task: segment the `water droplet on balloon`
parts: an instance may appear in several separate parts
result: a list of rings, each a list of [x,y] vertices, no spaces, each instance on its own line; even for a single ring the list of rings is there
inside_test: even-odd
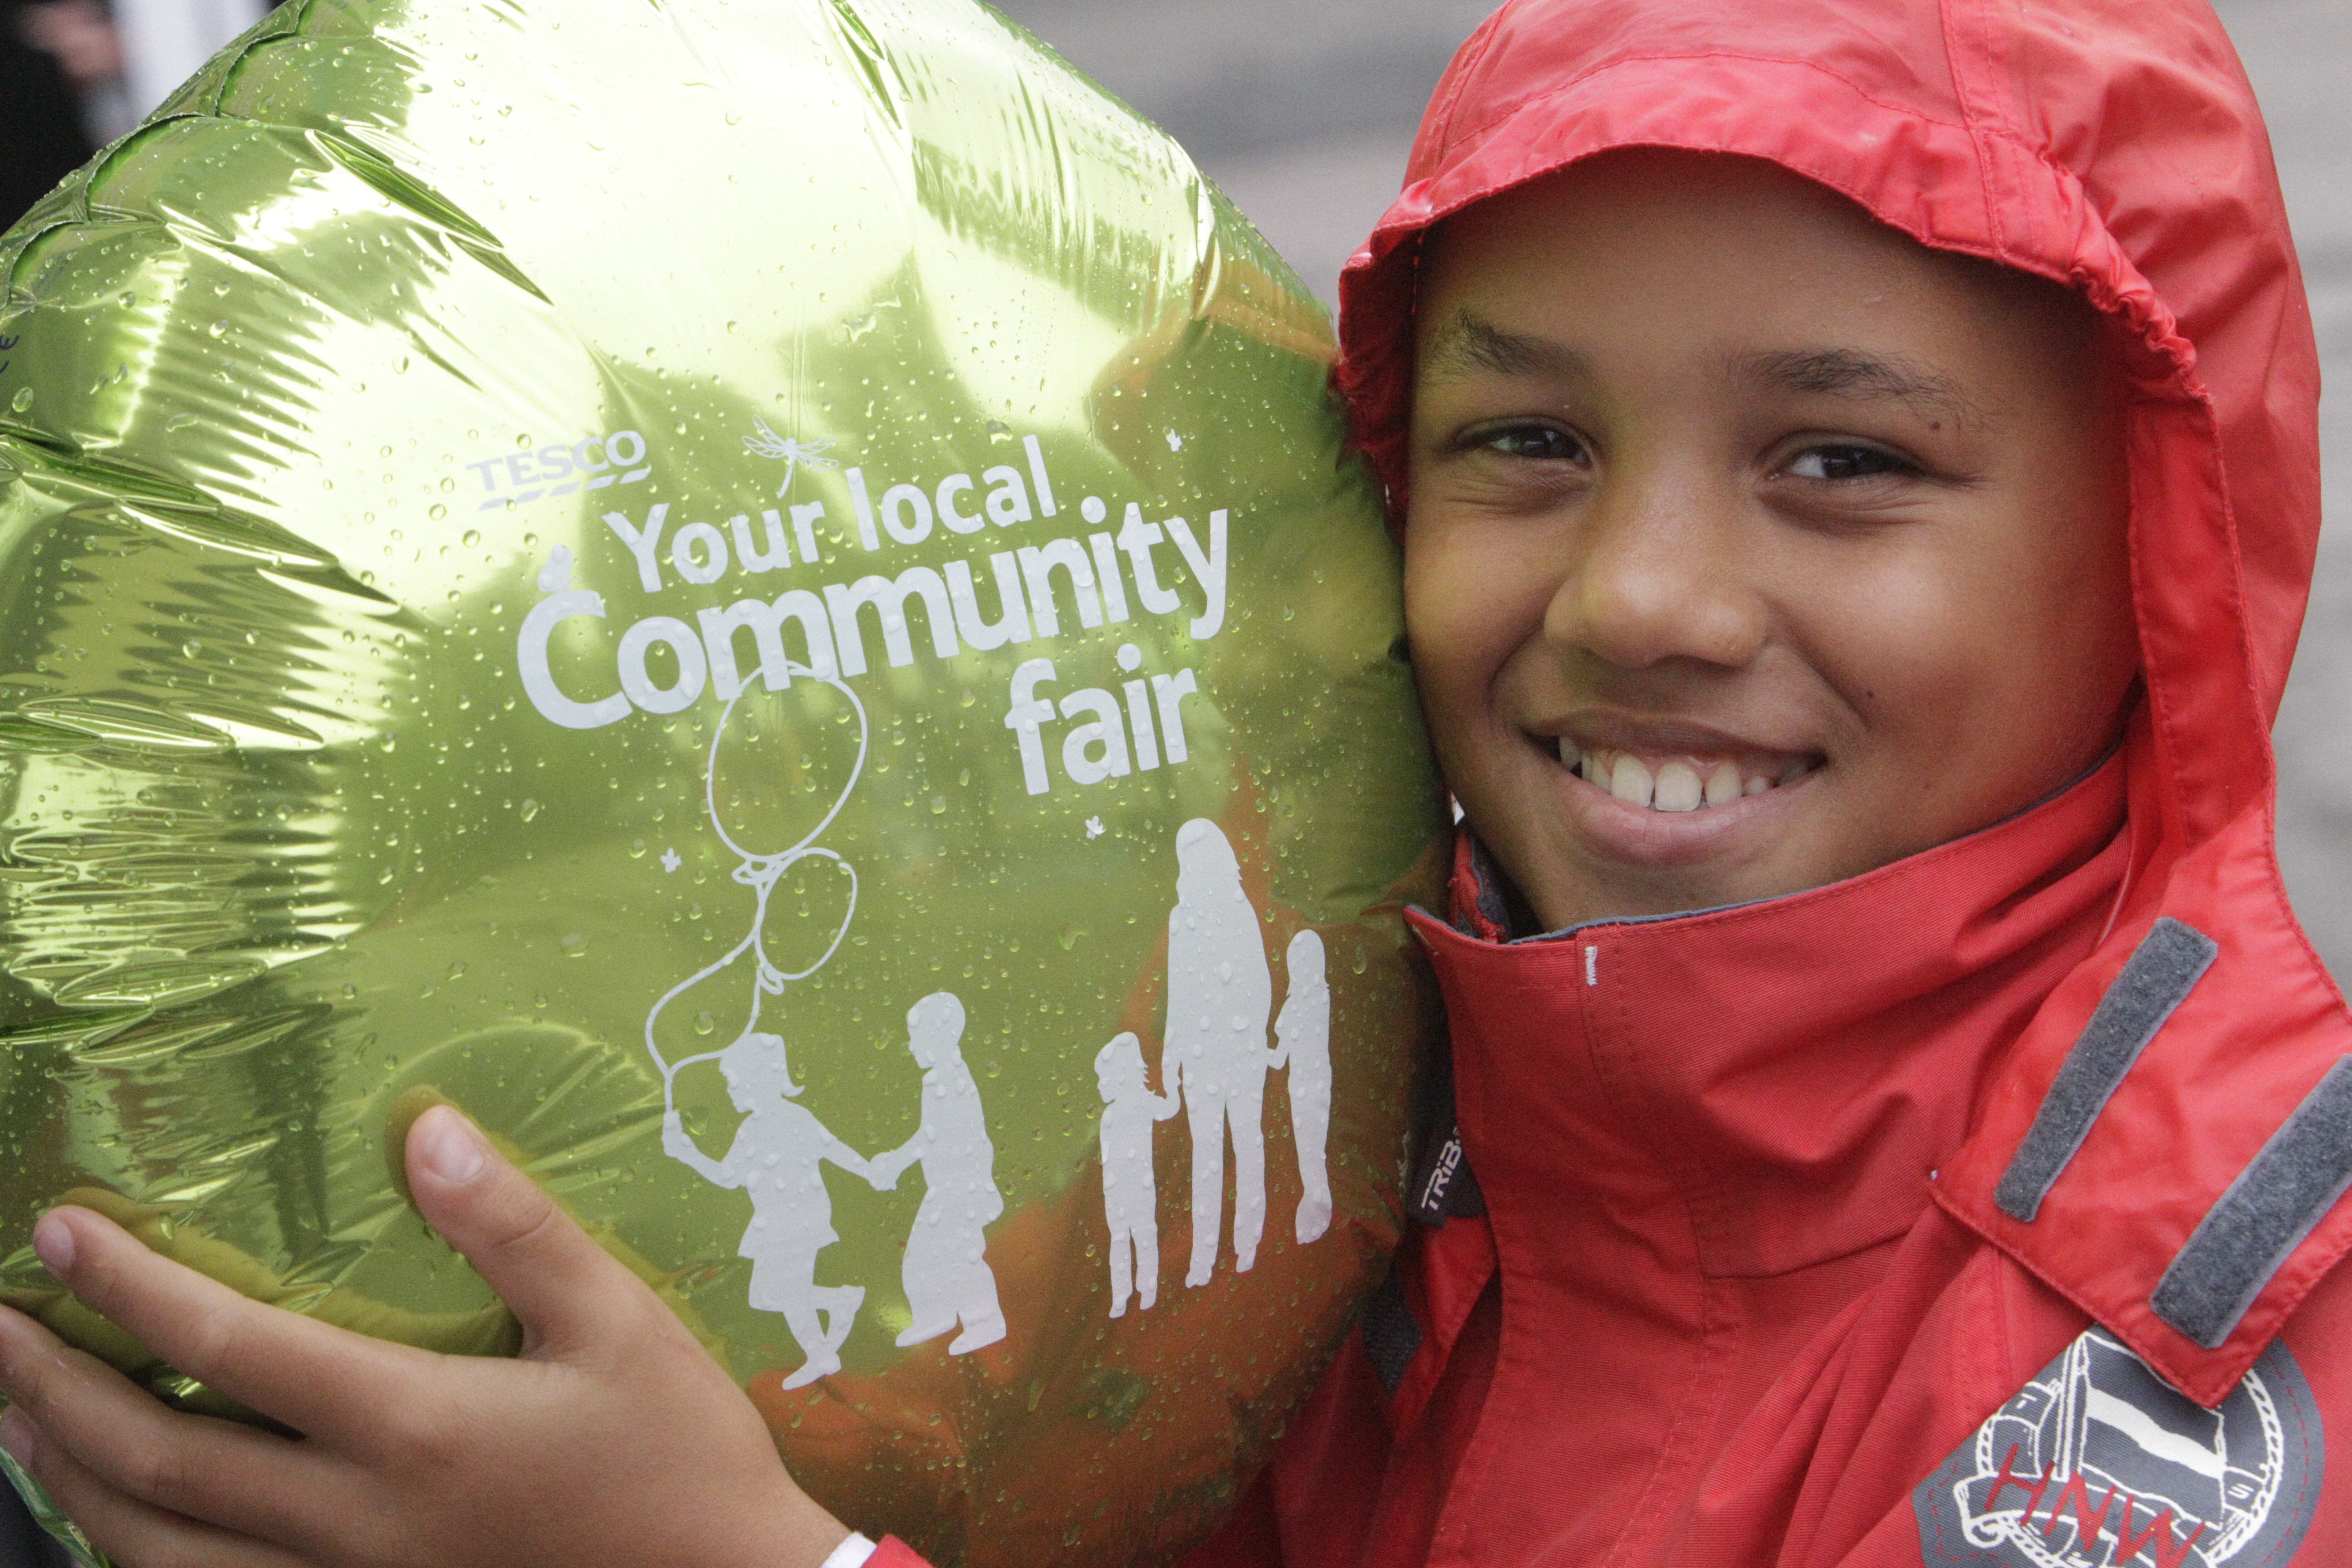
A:
[[[11,402],[12,411],[21,414],[28,410],[33,405],[35,395],[33,388],[26,386],[17,391]]]
[[[461,536],[461,544],[468,548],[478,546],[483,539],[479,530],[468,530]],[[436,515],[441,514],[442,509],[436,508]]]

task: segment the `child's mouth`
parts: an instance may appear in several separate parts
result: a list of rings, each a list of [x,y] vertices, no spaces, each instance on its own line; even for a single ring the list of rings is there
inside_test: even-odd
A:
[[[1619,801],[1659,812],[1681,814],[1729,805],[1797,782],[1816,768],[1819,759],[1707,758],[1688,755],[1651,757],[1600,747],[1585,749],[1563,735],[1556,740],[1560,763]]]

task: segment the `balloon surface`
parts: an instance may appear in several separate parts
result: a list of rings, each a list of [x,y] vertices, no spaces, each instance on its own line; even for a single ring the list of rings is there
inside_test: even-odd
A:
[[[942,1564],[1162,1561],[1217,1522],[1384,1273],[1428,1008],[1398,910],[1433,895],[1444,822],[1405,667],[1394,550],[1325,390],[1331,342],[1320,308],[1173,144],[989,10],[958,0],[293,0],[0,241],[0,1290],[179,1402],[225,1405],[55,1291],[26,1245],[37,1212],[70,1195],[246,1292],[370,1332],[456,1352],[511,1352],[513,1320],[404,1201],[398,1138],[424,1105],[457,1102],[666,1297],[751,1393],[802,1482],[856,1526],[903,1534]]]

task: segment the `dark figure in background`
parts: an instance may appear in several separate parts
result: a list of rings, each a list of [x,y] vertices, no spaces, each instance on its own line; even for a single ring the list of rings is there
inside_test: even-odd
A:
[[[10,225],[94,153],[82,120],[76,71],[103,70],[105,61],[79,58],[92,53],[87,47],[76,50],[77,58],[68,63],[45,47],[60,29],[38,25],[64,20],[86,24],[73,33],[89,31],[79,7],[72,18],[59,16],[60,6],[0,0],[0,228]]]

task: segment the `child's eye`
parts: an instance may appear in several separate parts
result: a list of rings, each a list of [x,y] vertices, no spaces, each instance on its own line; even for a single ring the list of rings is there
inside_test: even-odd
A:
[[[1528,460],[1580,463],[1588,460],[1585,447],[1574,435],[1555,426],[1532,423],[1485,427],[1470,432],[1461,444],[1465,447],[1494,451],[1507,457]]]
[[[1856,480],[1889,474],[1913,471],[1909,463],[1879,448],[1856,445],[1825,445],[1810,448],[1799,454],[1788,466],[1787,472],[1796,478],[1833,482]]]

